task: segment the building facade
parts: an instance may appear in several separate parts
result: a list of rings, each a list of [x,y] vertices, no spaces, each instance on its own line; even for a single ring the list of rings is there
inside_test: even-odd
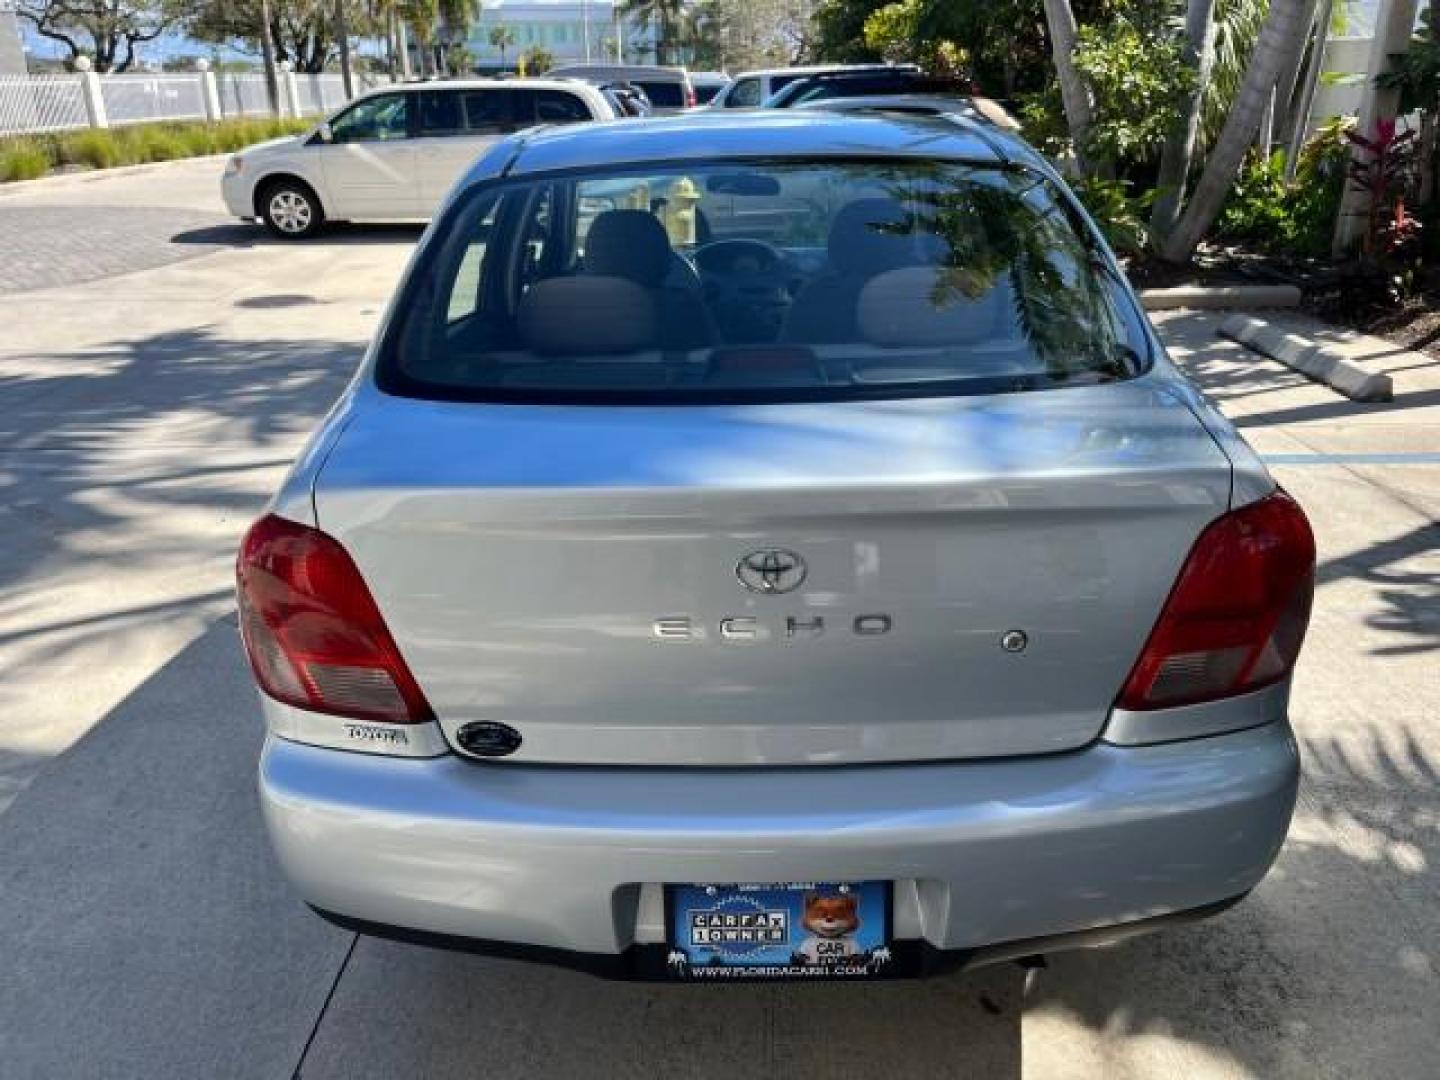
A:
[[[518,58],[532,49],[541,49],[553,56],[556,64],[583,62],[654,62],[654,30],[620,14],[614,0],[487,0],[466,44],[481,72],[515,68]],[[513,41],[502,50],[490,42],[491,31],[498,26],[508,30]]]
[[[22,75],[27,73],[27,63],[15,10],[15,0],[0,0],[0,75]]]

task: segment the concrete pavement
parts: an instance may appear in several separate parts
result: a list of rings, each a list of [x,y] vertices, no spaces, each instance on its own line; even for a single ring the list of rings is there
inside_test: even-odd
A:
[[[1440,437],[1440,364],[1397,373],[1393,405],[1358,405],[1213,335],[1218,316],[1164,315],[1161,328],[1181,362],[1239,423],[1313,517],[1322,553],[1316,615],[1298,678],[1293,711],[1307,770],[1294,831],[1276,870],[1247,903],[1217,921],[1096,953],[1059,956],[1023,996],[1018,968],[894,987],[673,988],[604,984],[576,974],[356,939],[318,922],[283,886],[261,838],[252,786],[258,724],[235,636],[229,586],[234,542],[355,364],[415,236],[414,230],[354,230],[321,245],[277,245],[222,218],[212,163],[185,163],[121,177],[59,180],[0,197],[0,226],[101,207],[158,210],[134,219],[146,254],[130,272],[34,290],[0,260],[0,523],[0,984],[0,1077],[794,1076],[1153,1077],[1427,1075],[1440,1047],[1440,580]],[[191,254],[197,228],[214,250]]]

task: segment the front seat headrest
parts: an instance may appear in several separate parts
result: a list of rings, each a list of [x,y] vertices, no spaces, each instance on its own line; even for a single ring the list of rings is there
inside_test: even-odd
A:
[[[668,236],[657,218],[645,210],[605,210],[595,218],[586,237],[584,251],[584,268],[586,273],[624,278],[648,288],[658,288],[663,284],[671,269],[672,252]]]

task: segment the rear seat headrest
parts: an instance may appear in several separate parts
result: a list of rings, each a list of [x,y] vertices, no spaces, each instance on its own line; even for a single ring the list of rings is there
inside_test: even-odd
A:
[[[857,304],[857,320],[862,339],[879,346],[932,346],[973,343],[999,336],[1009,338],[1010,333],[1000,333],[1002,314],[1011,294],[1007,278],[1001,278],[986,292],[974,300],[943,280],[947,270],[921,266],[893,270],[876,276],[862,288]]]
[[[535,283],[524,293],[517,311],[517,326],[524,345],[537,353],[549,355],[612,355],[656,347],[659,336],[659,321],[656,303],[650,291],[622,277],[592,275],[550,278]]]
[[[948,246],[929,227],[921,214],[893,199],[881,197],[868,197],[853,201],[840,209],[833,220],[827,242],[828,257],[832,267],[844,274],[870,275],[905,266],[937,263],[944,258]]]

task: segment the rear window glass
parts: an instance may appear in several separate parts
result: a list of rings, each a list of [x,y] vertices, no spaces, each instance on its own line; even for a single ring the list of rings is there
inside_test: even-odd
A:
[[[674,108],[683,107],[685,103],[683,88],[679,82],[642,80],[633,80],[646,94],[653,106],[661,108]]]
[[[484,186],[449,211],[409,281],[380,352],[378,380],[390,392],[457,399],[571,402],[801,400],[993,392],[1123,379],[1139,372],[1147,346],[1137,315],[1068,204],[1042,175],[1025,170],[940,162],[714,163],[533,178]]]

